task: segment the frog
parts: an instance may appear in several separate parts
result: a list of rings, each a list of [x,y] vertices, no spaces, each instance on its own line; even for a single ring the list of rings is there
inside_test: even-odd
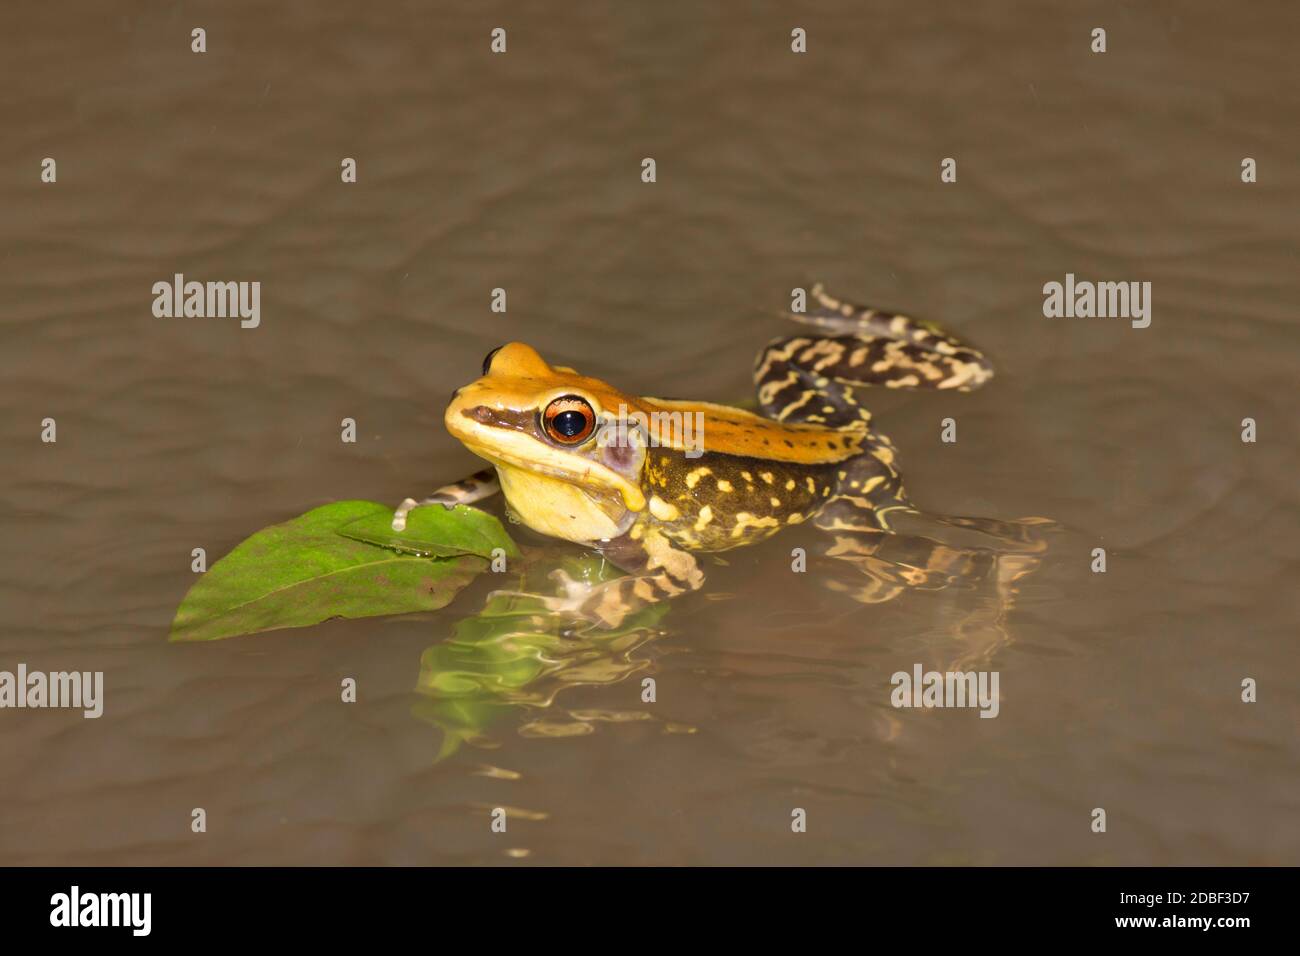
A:
[[[635,396],[566,366],[549,364],[531,345],[514,341],[488,352],[479,378],[454,390],[443,417],[448,433],[491,466],[419,500],[407,497],[393,514],[393,529],[401,532],[413,507],[469,505],[501,492],[511,517],[533,531],[594,550],[626,574],[594,587],[563,579],[553,607],[612,628],[638,608],[700,589],[705,584],[700,556],[755,544],[806,521],[836,537],[833,551],[847,560],[868,561],[896,513],[916,511],[906,495],[893,442],[875,428],[871,413],[858,399],[859,388],[974,390],[993,378],[993,365],[984,353],[931,322],[842,300],[817,283],[808,293],[807,309],[788,313],[810,331],[771,339],[759,352],[752,370],[757,410],[716,403]]]

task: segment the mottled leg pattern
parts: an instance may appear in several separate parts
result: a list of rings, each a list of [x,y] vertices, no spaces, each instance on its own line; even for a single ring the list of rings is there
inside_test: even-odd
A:
[[[418,501],[407,497],[395,511],[392,521],[392,528],[396,531],[404,531],[409,512],[417,507],[435,504],[441,504],[448,508],[463,504],[468,504],[482,500],[499,492],[500,488],[494,468],[487,468],[452,484],[441,487],[426,498]]]
[[[832,532],[889,530],[891,515],[897,512],[909,512],[913,510],[906,496],[901,475],[895,465],[895,449],[885,436],[871,434],[863,441],[863,453],[839,465],[835,490],[815,515],[812,522],[820,529]]]
[[[783,337],[770,342],[757,359],[754,376],[763,413],[781,422],[809,422],[834,427],[849,427],[869,421],[871,415],[854,400],[853,387],[875,385],[893,388],[927,388],[969,391],[992,378],[992,366],[983,354],[932,324],[901,315],[844,302],[827,294],[819,284],[810,293],[817,306],[805,313],[791,313],[791,318],[829,334]]]
[[[593,586],[574,581],[559,570],[551,575],[566,590],[561,609],[609,628],[617,627],[630,615],[648,606],[700,588],[705,580],[695,556],[678,548],[656,531],[644,528],[642,535],[634,539],[630,533],[600,546],[601,554],[628,575]]]
[[[842,354],[843,348],[835,338],[813,338],[800,336],[772,340],[760,355],[754,371],[754,378],[760,410],[769,418],[789,424],[812,423],[834,428],[866,427],[871,418],[870,412],[856,401],[854,387],[863,383],[835,382],[819,368],[819,362],[829,354]],[[840,337],[859,344],[855,337]]]
[[[810,292],[820,308],[792,316],[798,321],[868,340],[874,348],[856,359],[850,353],[847,366],[830,369],[833,377],[870,384],[882,384],[888,387],[911,387],[970,390],[987,382],[993,375],[992,365],[982,353],[935,324],[895,313],[849,303],[828,295],[819,282]],[[868,377],[863,378],[857,370],[869,365]],[[909,381],[908,370],[915,373],[917,381]]]
[[[1014,521],[958,516],[935,515],[915,510],[906,500],[896,472],[891,472],[892,481],[878,474],[867,480],[871,490],[866,495],[836,494],[813,520],[818,527],[834,534],[835,544],[825,554],[855,566],[871,579],[871,583],[861,589],[833,583],[835,589],[851,591],[856,599],[869,604],[892,599],[906,589],[933,589],[994,579],[994,568],[1032,559],[1034,567],[1048,545],[1042,533],[1054,524],[1046,519],[1030,518]],[[940,541],[945,528],[962,529],[964,541]],[[870,459],[858,459],[854,463],[870,470]]]

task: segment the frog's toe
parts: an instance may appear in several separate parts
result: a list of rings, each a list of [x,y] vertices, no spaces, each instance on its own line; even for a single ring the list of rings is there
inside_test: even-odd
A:
[[[410,511],[420,504],[415,499],[407,497],[394,512],[391,524],[393,530],[399,532],[404,531]]]
[[[563,614],[569,611],[572,603],[571,599],[566,597],[560,597],[522,590],[497,589],[490,592],[488,596],[488,601],[505,600],[525,603],[530,608],[551,614]]]
[[[557,584],[562,592],[571,602],[588,595],[592,590],[591,586],[573,578],[563,569],[556,569],[549,573],[549,578]]]

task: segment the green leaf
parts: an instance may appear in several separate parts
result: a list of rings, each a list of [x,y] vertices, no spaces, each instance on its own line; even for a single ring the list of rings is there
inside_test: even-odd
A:
[[[390,520],[392,509],[370,501],[343,501],[317,508],[299,517],[257,532],[212,566],[189,591],[176,613],[170,636],[171,641],[205,641],[275,629],[311,625],[333,617],[353,618],[434,610],[443,607],[487,565],[483,559],[471,554],[433,560],[383,550],[340,535],[339,528],[361,519]]]
[[[490,514],[475,508],[459,505],[451,509],[437,504],[415,508],[409,513],[405,531],[394,531],[391,526],[392,508],[366,515],[341,527],[339,533],[353,539],[381,547],[427,556],[447,556],[461,554],[471,554],[490,559],[494,550],[500,548],[508,557],[518,557],[520,552],[499,521]]]

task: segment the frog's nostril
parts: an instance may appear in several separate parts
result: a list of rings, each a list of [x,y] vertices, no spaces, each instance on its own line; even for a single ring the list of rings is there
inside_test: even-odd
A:
[[[449,405],[456,400],[459,394],[460,389],[454,389],[449,400]]]

